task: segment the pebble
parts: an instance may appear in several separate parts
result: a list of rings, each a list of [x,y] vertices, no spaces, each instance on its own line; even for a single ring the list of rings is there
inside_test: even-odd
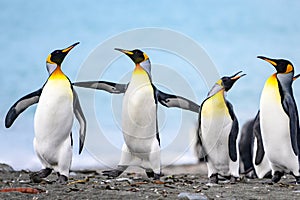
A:
[[[126,191],[136,192],[140,191],[140,189],[135,187],[136,188],[131,188]]]
[[[125,181],[131,184],[133,181],[132,179],[126,178],[117,178],[116,181],[119,182],[125,182]]]
[[[6,164],[0,163],[0,171],[5,172],[13,172],[14,170],[12,167]]]
[[[170,188],[175,189],[176,187],[176,186],[168,184],[164,184],[164,186]]]
[[[179,194],[178,197],[180,199],[195,200],[208,200],[208,197],[207,196],[203,194],[195,193],[193,193],[183,192]]]

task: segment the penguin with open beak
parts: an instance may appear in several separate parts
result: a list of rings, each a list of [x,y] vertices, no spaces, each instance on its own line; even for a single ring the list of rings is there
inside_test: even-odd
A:
[[[234,83],[245,74],[239,75],[242,72],[239,72],[229,77],[226,76],[217,81],[208,94],[208,95],[201,105],[199,116],[198,131],[199,148],[202,148],[203,155],[200,157],[205,157],[207,164],[208,170],[209,184],[218,184],[218,177],[219,175],[229,179],[234,183],[239,176],[239,163],[238,144],[237,139],[239,130],[238,121],[234,112],[232,104],[225,98],[225,93],[230,90]]]

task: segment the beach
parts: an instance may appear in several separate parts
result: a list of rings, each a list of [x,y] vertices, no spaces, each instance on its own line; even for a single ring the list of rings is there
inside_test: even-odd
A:
[[[114,179],[109,179],[101,174],[102,170],[88,170],[71,172],[69,177],[68,184],[64,185],[59,184],[55,181],[57,177],[54,172],[41,183],[31,183],[29,176],[31,172],[23,170],[21,171],[13,171],[3,168],[0,173],[0,189],[9,188],[33,188],[37,194],[33,194],[17,192],[0,192],[0,199],[96,199],[300,199],[300,186],[296,185],[292,176],[286,175],[279,183],[271,185],[267,184],[268,179],[248,179],[241,176],[240,180],[235,184],[231,184],[224,181],[214,186],[208,186],[206,163],[191,165],[179,165],[162,167],[164,175],[158,182],[147,178],[142,169],[136,168],[131,168],[123,173],[121,176]]]

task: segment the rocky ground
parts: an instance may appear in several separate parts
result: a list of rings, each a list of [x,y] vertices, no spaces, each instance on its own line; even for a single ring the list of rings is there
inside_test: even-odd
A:
[[[11,190],[6,188],[31,188],[25,190],[36,194],[16,192],[0,192],[0,199],[65,199],[63,200],[72,199],[300,199],[300,186],[295,184],[292,176],[286,176],[277,184],[271,185],[267,184],[267,179],[260,180],[256,179],[247,179],[242,177],[238,183],[234,184],[223,182],[215,186],[207,186],[206,167],[204,163],[198,165],[169,166],[163,168],[164,175],[160,181],[149,180],[143,172],[143,171],[137,168],[133,168],[115,179],[109,179],[101,175],[101,170],[89,171],[71,172],[70,178],[67,185],[61,185],[55,182],[56,178],[56,174],[51,174],[46,180],[39,184],[31,183],[29,176],[30,172],[26,171],[14,171],[10,168],[0,168],[0,189]]]

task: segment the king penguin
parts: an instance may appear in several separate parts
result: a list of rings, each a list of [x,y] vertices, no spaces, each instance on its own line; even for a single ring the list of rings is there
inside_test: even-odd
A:
[[[35,133],[34,142],[34,148],[37,155],[42,164],[45,168],[31,175],[31,179],[35,182],[39,182],[50,174],[54,169],[58,174],[58,181],[61,183],[66,183],[68,179],[72,158],[72,149],[73,143],[71,134],[74,114],[80,125],[80,142],[79,153],[81,153],[84,144],[86,129],[86,121],[81,108],[78,97],[69,79],[61,70],[61,64],[68,53],[79,43],[76,43],[62,50],[56,50],[49,54],[46,60],[46,65],[49,75],[48,79],[42,88],[25,96],[20,99],[11,107],[6,116],[5,125],[8,129],[21,112],[33,104],[38,103],[35,114],[34,121],[34,129]]]
[[[132,50],[127,50],[116,48],[115,50],[119,51],[130,57],[135,64],[135,68],[132,74],[130,82],[127,84],[121,84],[103,81],[91,81],[74,83],[75,86],[104,90],[111,93],[124,93],[122,108],[122,129],[124,141],[121,158],[117,168],[116,169],[104,171],[103,174],[110,177],[117,177],[130,166],[139,166],[145,169],[146,173],[149,178],[159,179],[161,175],[160,158],[160,141],[157,120],[157,102],[158,102],[167,107],[178,107],[198,113],[200,106],[189,100],[179,96],[164,93],[157,89],[152,83],[151,68],[151,63],[149,58],[145,53],[138,49]]]
[[[289,173],[293,174],[298,184],[300,183],[300,164],[299,159],[300,143],[299,120],[297,106],[293,94],[292,86],[294,71],[294,67],[290,61],[282,59],[273,59],[261,56],[258,57],[274,66],[277,72],[270,76],[267,80],[262,91],[260,102],[260,121],[261,133],[264,150],[272,171],[272,182],[277,183],[285,173]]]
[[[239,143],[240,161],[240,171],[244,174],[250,178],[256,178],[254,177],[263,178],[272,178],[271,174],[271,170],[268,159],[265,155],[261,133],[260,124],[260,117],[259,115],[260,111],[259,111],[254,119],[250,120],[244,124],[242,129]],[[300,74],[293,77],[293,82],[299,78]]]
[[[223,77],[217,81],[208,94],[208,95],[201,105],[199,116],[198,133],[200,144],[205,154],[208,170],[209,184],[218,184],[218,174],[228,179],[234,183],[239,176],[239,158],[237,141],[239,128],[237,119],[234,113],[232,104],[225,99],[225,92],[227,92],[239,78],[246,74],[238,75],[242,72],[239,72],[230,77]]]
[[[260,119],[259,115],[260,111],[258,111],[256,117],[250,120],[243,125],[240,138],[239,144],[240,160],[241,160],[240,169],[241,173],[248,175],[249,178],[253,178],[257,177],[261,179],[262,178],[272,178],[271,172],[271,168],[268,160],[265,154],[263,143],[261,135],[260,124]],[[293,77],[293,82],[299,78],[300,74]]]

